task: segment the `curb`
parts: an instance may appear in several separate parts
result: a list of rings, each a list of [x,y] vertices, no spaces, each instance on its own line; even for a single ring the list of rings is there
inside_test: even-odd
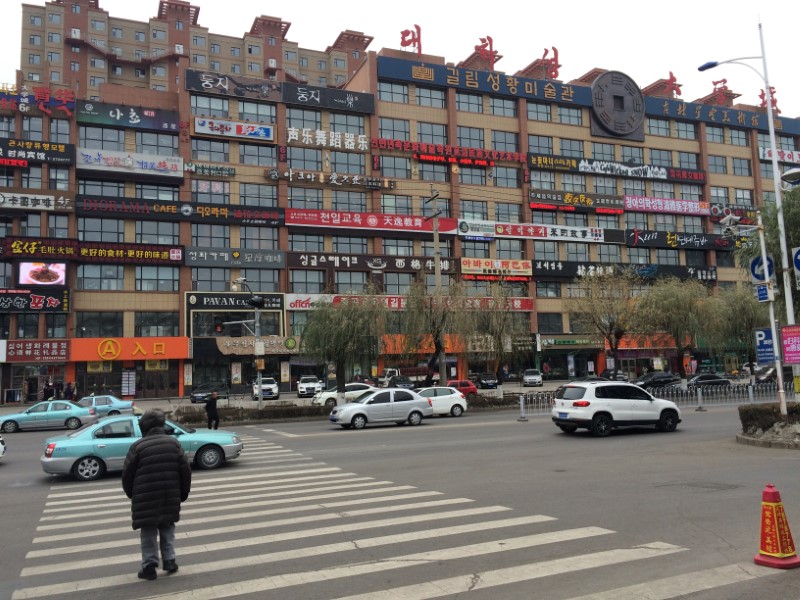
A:
[[[795,442],[780,440],[763,440],[742,435],[736,435],[736,442],[741,444],[758,447],[767,448],[773,448],[793,450],[800,450],[800,441]]]

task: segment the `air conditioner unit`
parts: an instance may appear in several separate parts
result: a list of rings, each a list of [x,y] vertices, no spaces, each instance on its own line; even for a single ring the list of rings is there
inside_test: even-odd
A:
[[[277,60],[274,58],[269,58],[268,61],[268,67],[271,69],[276,69],[277,67]]]
[[[183,54],[184,52],[184,48],[182,44],[175,44],[174,49],[175,47],[175,53],[179,54]]]
[[[71,31],[71,37],[75,39],[80,39],[81,35],[81,30],[77,28],[72,28]]]

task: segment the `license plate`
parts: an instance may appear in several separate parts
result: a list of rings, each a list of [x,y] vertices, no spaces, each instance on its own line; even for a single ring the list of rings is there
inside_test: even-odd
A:
[[[568,418],[568,413],[563,412],[559,412],[558,415],[559,418],[564,419]]]

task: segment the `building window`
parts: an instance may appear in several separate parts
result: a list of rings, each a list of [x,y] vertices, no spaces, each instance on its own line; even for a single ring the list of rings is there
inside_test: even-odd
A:
[[[588,227],[588,215],[584,213],[564,213],[564,224],[568,226],[575,227]]]
[[[461,242],[462,250],[462,256],[470,258],[490,258],[490,246],[488,242],[470,241],[464,240]]]
[[[538,333],[543,334],[558,334],[563,333],[563,315],[560,313],[545,313],[539,312],[537,315]]]
[[[693,140],[697,138],[696,125],[692,123],[680,121],[676,121],[676,133],[678,138],[683,139],[688,139]]]
[[[287,152],[289,165],[294,169],[307,171],[318,172],[322,170],[322,151],[316,149],[301,147],[289,147]]]
[[[693,267],[703,267],[707,266],[706,257],[706,252],[701,250],[685,250],[685,256],[686,266]]]
[[[344,59],[340,58],[334,58],[333,61],[333,68],[338,69],[342,69],[346,68],[346,63]]]
[[[677,219],[676,215],[665,214],[661,213],[655,213],[653,216],[653,228],[658,231],[672,232],[676,231],[677,225]]]
[[[749,206],[753,206],[753,191],[748,189],[734,189],[734,204],[738,205]]]
[[[364,117],[361,115],[338,113],[330,113],[330,121],[331,129],[337,132],[344,133],[348,133],[356,135],[363,135],[365,132],[365,126]],[[348,149],[354,149],[354,147]]]
[[[21,175],[21,183],[23,188],[28,189],[42,189],[42,167],[38,166],[31,166],[31,167],[20,169]]]
[[[146,37],[146,36],[145,32],[137,31],[136,30],[134,38],[135,37],[135,42],[144,42]]]
[[[230,182],[226,181],[205,180],[191,179],[191,187],[192,201],[199,202],[217,204],[224,204],[226,205],[230,203]]]
[[[256,289],[266,293],[276,293],[280,292],[279,277],[280,271],[275,269],[269,269],[247,268],[240,271],[241,275],[245,277],[252,289]]]
[[[404,84],[381,81],[378,84],[378,94],[379,100],[383,101],[408,104],[408,86]]]
[[[135,266],[136,291],[157,291],[174,292],[179,290],[179,268],[166,266]]]
[[[62,190],[69,190],[69,167],[59,167],[49,166],[48,169],[49,185],[49,189]]]
[[[47,54],[47,59],[49,63],[55,64],[59,64],[61,61],[61,56],[60,52],[50,51]],[[101,59],[96,59],[92,58],[92,66],[95,66],[94,62],[105,62]]]
[[[435,108],[446,108],[446,95],[444,90],[421,87],[416,87],[416,97],[417,105],[419,106]]]
[[[724,131],[723,127],[708,125],[706,125],[706,141],[709,142],[720,143],[724,143]]]
[[[384,177],[398,179],[409,179],[411,174],[410,165],[410,159],[401,157],[380,156],[381,173]],[[424,163],[418,166],[423,167]]]
[[[625,212],[624,215],[626,228],[631,229],[639,229],[644,230],[648,229],[648,224],[647,213],[629,212]]]
[[[468,200],[462,200],[461,205],[461,218],[469,220],[488,220],[488,203],[484,201]]]
[[[408,120],[387,118],[381,117],[379,120],[379,134],[380,138],[410,141],[410,126]]]
[[[137,198],[153,200],[173,201],[177,201],[179,189],[177,186],[137,183],[135,187]],[[120,188],[119,196],[122,196],[124,188]]]
[[[384,290],[386,295],[399,296],[407,295],[412,283],[412,274],[408,273],[384,273]]]
[[[702,200],[702,187],[698,185],[686,184],[680,184],[680,199],[685,200],[693,200],[698,201]]]
[[[528,139],[529,151],[536,154],[546,154],[548,155],[553,154],[553,138],[549,136],[528,135]]]
[[[64,238],[68,237],[68,219],[67,215],[57,215],[49,214],[47,221],[47,227],[48,237],[55,238]]]
[[[668,137],[670,136],[670,124],[669,120],[649,117],[647,120],[647,133],[650,135]]]
[[[124,242],[124,227],[125,221],[121,219],[81,218],[78,218],[78,238],[80,241],[103,242],[120,243]]]
[[[519,152],[519,142],[517,133],[513,132],[500,131],[492,130],[492,149],[500,151],[515,152]]]
[[[166,32],[165,30],[153,29],[152,32],[152,38],[155,40],[163,41],[167,39]]]
[[[653,187],[653,196],[660,198],[674,198],[674,183],[667,183],[656,181],[654,181],[652,185]]]
[[[319,111],[294,108],[287,108],[287,128],[295,128],[299,130],[305,129],[316,130],[321,129],[321,112]]]
[[[656,263],[660,265],[679,265],[679,251],[674,249],[656,249]]]
[[[604,263],[611,263],[616,264],[621,262],[620,255],[620,246],[612,244],[600,244],[597,246],[598,250],[598,254],[599,262]]]
[[[745,176],[751,176],[752,174],[751,162],[749,159],[737,158],[732,158],[733,173],[734,175]]]
[[[636,247],[627,249],[628,255],[628,262],[631,264],[650,264],[650,255],[649,257],[650,250],[647,248]]]
[[[137,220],[135,223],[135,235],[136,243],[143,244],[158,244],[171,245],[179,243],[179,223],[156,221],[143,221]]]
[[[560,144],[561,154],[565,156],[580,158],[584,157],[583,141],[571,139],[561,139]]]
[[[645,182],[642,180],[627,179],[623,179],[623,195],[640,196],[645,196]]]
[[[62,40],[62,37],[60,33],[52,32],[48,32],[47,36],[48,40],[48,42],[58,44],[60,44]]]
[[[336,292],[341,294],[348,293],[363,293],[366,289],[367,277],[367,273],[363,272],[343,271],[337,271],[335,274],[335,286]]]
[[[124,197],[124,183],[120,182],[86,180],[78,179],[78,193],[87,195],[104,196],[111,198]]]
[[[509,188],[520,188],[520,170],[516,168],[495,166],[492,173],[491,172],[495,186]]]
[[[484,149],[484,130],[481,128],[458,126],[457,131],[458,146],[479,149]]]
[[[460,168],[459,179],[460,183],[474,185],[486,185],[486,178],[487,172],[485,168],[479,167],[471,167],[463,166]]]
[[[77,274],[77,286],[79,290],[94,291],[108,290],[111,291],[122,291],[124,288],[124,267],[120,265],[78,265]]]
[[[192,282],[193,290],[211,292],[211,291],[222,292],[228,291],[230,279],[230,269],[226,268],[192,268]]]
[[[332,193],[332,210],[350,212],[366,212],[366,194],[362,192],[355,192],[334,190]]]
[[[541,298],[561,298],[561,283],[554,281],[543,281],[537,280],[536,285],[536,297]]]
[[[447,165],[424,163],[418,165],[420,180],[428,182],[446,182],[450,181],[450,170]]]
[[[498,116],[515,117],[517,116],[517,99],[499,98],[491,96],[489,98],[489,105],[491,114]]]
[[[247,144],[239,142],[239,163],[242,164],[256,166],[273,166],[277,164],[277,150],[275,146],[260,145],[252,144]]]
[[[578,243],[568,242],[565,244],[566,252],[566,260],[574,262],[587,262],[589,257],[588,250],[588,245],[584,243]]]
[[[367,254],[368,242],[366,237],[333,236],[333,251],[337,253],[346,254]]]
[[[134,319],[134,335],[138,337],[173,337],[179,335],[179,314],[175,312],[136,312]]]
[[[748,132],[744,130],[734,129],[730,129],[730,144],[738,146],[749,146],[749,137]]]
[[[483,97],[480,95],[461,92],[456,92],[456,107],[458,111],[477,113],[483,113]]]
[[[582,174],[565,173],[561,175],[562,186],[565,191],[576,192],[586,192],[586,187],[585,176]]]
[[[414,256],[413,244],[413,240],[401,239],[383,238],[383,253],[392,256]]]
[[[199,246],[211,248],[226,248],[230,247],[230,226],[226,225],[215,225],[199,223],[191,224],[192,246]]]
[[[22,122],[22,136],[24,140],[33,141],[43,141],[43,117],[34,117],[24,116]]]
[[[166,75],[166,67],[162,65],[155,65],[151,68],[151,72],[153,76],[160,77],[165,77]]]
[[[683,231],[687,233],[703,233],[704,231],[701,217],[697,216],[683,216]]]
[[[324,240],[322,235],[296,234],[289,233],[289,250],[295,252],[320,252],[324,251]]]
[[[317,271],[297,269],[292,269],[289,273],[289,284],[292,293],[296,293],[307,294],[307,293],[320,294],[325,291],[324,271]]]
[[[615,160],[615,149],[614,145],[610,144],[596,142],[592,142],[592,157],[597,160],[611,161]]]
[[[619,216],[615,215],[609,215],[597,214],[596,217],[597,227],[604,229],[619,229]]]
[[[558,106],[557,109],[560,124],[577,125],[582,125],[582,109],[575,107]]]
[[[420,122],[417,125],[417,129],[418,141],[424,143],[432,144],[447,145],[447,126],[443,124]]]
[[[344,174],[356,174],[363,175],[366,173],[365,162],[365,155],[360,153],[346,152],[330,152],[330,163],[332,172],[340,176]]]
[[[543,224],[550,224],[555,225],[557,221],[556,220],[556,212],[552,211],[532,210],[532,223]]]
[[[519,260],[524,259],[523,240],[507,239],[496,239],[496,254],[498,259],[508,259]]]
[[[644,164],[644,153],[643,148],[638,147],[624,146],[624,144],[621,148],[621,153],[622,161],[626,163]]]
[[[322,210],[323,204],[322,190],[317,188],[307,188],[289,187],[289,208],[297,208],[315,210]]]
[[[667,150],[650,149],[651,164],[657,166],[668,167],[672,167],[672,151]]]
[[[193,160],[198,160],[214,162],[229,162],[229,142],[217,141],[202,139],[192,138],[191,143]]]
[[[93,127],[85,125],[81,125],[78,129],[78,143],[81,147],[93,150],[113,150],[121,153],[125,148],[125,131],[121,129],[112,129],[108,127]]]
[[[229,117],[229,103],[227,98],[210,97],[204,96],[191,95],[190,98],[191,111],[194,116],[221,117]]]
[[[411,215],[413,214],[413,205],[411,196],[404,196],[384,194],[381,197],[381,212],[388,214]]]
[[[555,189],[555,173],[548,171],[531,171],[530,174],[531,189],[551,190]]]
[[[277,187],[272,185],[258,184],[240,183],[240,205],[267,208],[273,208],[277,206]]]
[[[678,152],[678,164],[679,168],[686,169],[698,169],[699,163],[699,158],[698,154],[694,153],[686,152]]]
[[[735,255],[733,252],[725,251],[715,251],[716,258],[716,262],[718,267],[735,267]]]
[[[707,163],[709,172],[714,173],[718,173],[723,174],[727,173],[726,157],[722,156],[709,155]]]
[[[277,228],[253,226],[242,226],[240,229],[240,247],[245,249],[264,250],[278,250],[278,232]]]
[[[136,131],[136,152],[151,155],[178,156],[178,136],[151,132]]]
[[[551,105],[542,103],[532,102],[528,102],[527,107],[527,116],[528,120],[551,122],[552,120]]]
[[[617,183],[616,178],[595,176],[594,179],[594,192],[602,194],[611,194],[613,195],[617,193]]]
[[[82,337],[98,338],[105,337],[123,337],[123,312],[77,312],[76,326],[82,333]]]

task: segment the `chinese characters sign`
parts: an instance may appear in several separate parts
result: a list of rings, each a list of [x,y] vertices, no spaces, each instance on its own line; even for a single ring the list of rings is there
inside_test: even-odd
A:
[[[9,236],[2,239],[4,244],[0,248],[0,257],[18,259],[24,258],[51,262],[57,259],[62,261],[69,260],[84,263],[174,265],[179,267],[183,262],[183,248],[156,244],[145,244],[80,241],[76,239],[35,238]]]
[[[640,212],[665,213],[688,215],[697,215],[706,216],[711,214],[709,203],[696,200],[666,199],[662,198],[654,198],[638,196],[624,196],[625,210]]]
[[[69,193],[59,193],[59,195],[41,194],[33,194],[27,189],[18,189],[4,188],[4,191],[0,192],[0,210],[7,209],[15,209],[43,211],[72,211],[74,207],[74,199]]]
[[[789,325],[781,328],[781,336],[783,345],[784,361],[785,364],[800,364],[800,325]]]
[[[426,219],[421,216],[387,214],[383,213],[369,213],[300,209],[291,209],[286,209],[286,225],[317,227],[330,227],[363,230],[383,230],[394,231],[433,232],[433,226],[432,219]],[[457,229],[457,220],[453,218],[445,218],[439,217],[439,233],[455,234]]]
[[[461,273],[464,279],[485,280],[524,281],[530,280],[532,273],[532,262],[528,260],[469,258],[460,258]]]
[[[223,267],[238,266],[248,268],[281,269],[285,267],[285,253],[281,251],[255,250],[234,248],[228,249],[211,249],[204,247],[195,247],[191,246],[186,248],[185,264],[189,266],[206,267]]]
[[[600,228],[526,224],[505,224],[497,223],[495,227],[495,235],[499,238],[518,238],[541,239],[551,241],[594,242],[600,243],[604,242],[604,230]]]
[[[48,362],[66,361],[69,357],[70,342],[66,340],[59,341],[47,340],[27,340],[23,341],[7,341],[6,358],[7,362],[14,363],[29,362],[33,363]]]
[[[294,170],[291,166],[288,170],[284,171],[276,169],[270,169],[266,175],[270,180],[286,179],[290,182],[299,181],[299,182],[318,183],[332,187],[350,186],[368,189],[394,189],[396,181],[388,179],[376,177],[368,177],[360,175],[342,174],[334,172],[329,173],[313,171]]]
[[[0,166],[27,167],[29,163],[44,163],[56,165],[72,165],[75,160],[75,146],[71,144],[64,144],[36,141],[31,141],[0,138]]]
[[[323,147],[334,149],[355,150],[364,152],[369,151],[370,147],[367,136],[363,134],[358,134],[343,132],[320,130],[314,130],[307,128],[299,129],[294,127],[290,127],[286,129],[287,137],[287,143],[295,143],[308,146]]]
[[[525,163],[525,153],[494,150],[418,142],[386,138],[371,138],[371,146],[373,150],[397,150],[415,153],[414,159],[420,160],[420,156],[438,157],[443,160],[427,159],[427,162],[436,162],[462,164],[459,159],[471,159],[475,161],[487,161],[482,166],[489,166],[488,161],[507,161]]]
[[[60,117],[71,117],[75,107],[75,94],[73,90],[61,88],[54,91],[47,87],[37,87],[29,88],[26,84],[18,88],[14,85],[4,84],[0,87],[0,110],[9,110],[27,113],[35,108],[41,112],[55,118]]]

